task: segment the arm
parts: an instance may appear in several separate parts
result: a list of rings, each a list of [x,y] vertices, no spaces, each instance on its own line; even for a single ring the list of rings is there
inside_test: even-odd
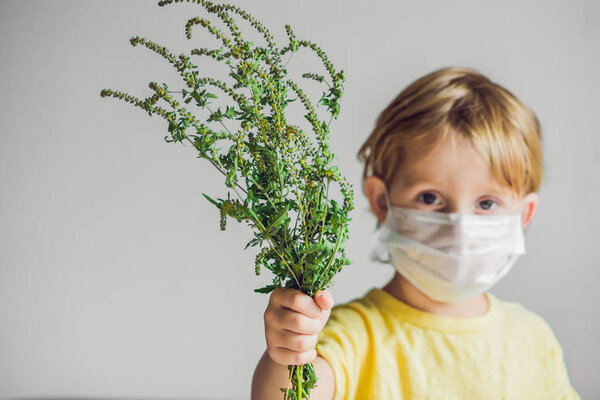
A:
[[[328,291],[318,292],[314,299],[298,290],[289,288],[277,288],[271,293],[268,306],[264,314],[265,333],[267,348],[260,360],[255,370],[252,382],[251,400],[282,400],[285,395],[281,388],[291,388],[288,365],[302,365],[312,362],[318,379],[317,387],[310,391],[310,400],[332,400],[334,393],[334,375],[333,370],[323,358],[317,356],[316,346],[319,334],[328,320],[333,303],[333,299]]]
[[[289,373],[288,368],[273,361],[265,351],[254,372],[252,383],[251,400],[282,400],[285,394],[279,389],[289,387]],[[310,400],[333,400],[334,390],[334,377],[332,368],[324,359],[319,356],[312,362],[318,379],[317,383],[317,387],[310,391]]]

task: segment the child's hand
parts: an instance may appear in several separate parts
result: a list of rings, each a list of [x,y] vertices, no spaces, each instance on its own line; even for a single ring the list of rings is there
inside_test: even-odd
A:
[[[315,347],[319,334],[327,322],[334,303],[331,294],[326,290],[317,291],[314,299],[297,289],[287,288],[276,288],[271,294],[267,308],[264,314],[265,332],[267,344],[267,353],[273,361],[281,365],[303,365],[313,361],[318,356]]]

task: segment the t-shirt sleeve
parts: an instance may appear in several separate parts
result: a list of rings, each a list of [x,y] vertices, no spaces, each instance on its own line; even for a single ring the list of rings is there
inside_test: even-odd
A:
[[[353,399],[356,393],[361,367],[363,363],[366,347],[368,340],[364,317],[356,309],[346,305],[341,305],[333,308],[327,323],[319,335],[317,354],[323,358],[331,365],[334,374],[335,384],[334,400]]]

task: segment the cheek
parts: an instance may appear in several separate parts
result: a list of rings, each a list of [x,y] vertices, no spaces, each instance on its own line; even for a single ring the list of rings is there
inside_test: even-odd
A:
[[[415,195],[398,184],[391,188],[390,193],[391,191],[390,197],[391,203],[395,205],[402,206],[407,206],[411,203],[412,197]]]
[[[504,203],[506,204],[510,204],[510,211],[512,214],[516,214],[522,212],[524,215],[527,211],[527,208],[525,203],[522,202],[522,199],[514,198],[510,198],[512,199],[506,199],[511,203]]]

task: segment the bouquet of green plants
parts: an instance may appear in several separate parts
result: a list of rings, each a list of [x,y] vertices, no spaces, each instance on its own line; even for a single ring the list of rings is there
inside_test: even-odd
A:
[[[149,115],[158,114],[167,121],[169,135],[164,138],[168,142],[189,142],[198,152],[198,157],[207,160],[225,176],[226,195],[216,199],[203,195],[220,210],[220,228],[224,231],[228,217],[252,226],[253,237],[245,247],[258,247],[255,262],[255,271],[258,276],[263,266],[274,274],[273,283],[254,291],[266,294],[281,286],[298,289],[312,297],[320,290],[331,286],[333,277],[350,262],[346,256],[344,244],[348,236],[349,211],[353,209],[353,188],[332,163],[334,157],[329,147],[330,122],[340,114],[340,99],[343,92],[344,72],[336,70],[321,48],[311,41],[297,39],[290,25],[284,25],[289,41],[285,47],[278,48],[270,31],[249,13],[234,5],[195,0],[210,14],[216,15],[227,28],[227,33],[205,18],[195,17],[188,20],[184,31],[189,40],[192,36],[192,28],[199,25],[222,44],[218,49],[194,48],[189,55],[174,56],[166,47],[137,36],[130,39],[132,46],[142,45],[157,53],[174,66],[183,79],[186,88],[169,92],[167,84],[148,83],[154,94],[142,100],[123,92],[103,89],[100,96],[122,99],[146,111]],[[301,77],[321,83],[325,88],[317,104],[329,118],[323,121],[305,91],[287,75],[286,66],[292,55],[303,47],[312,50],[322,62],[326,74],[304,73]],[[312,364],[289,366],[291,388],[282,388],[286,399],[308,399],[310,390],[316,386],[317,378]],[[208,57],[225,64],[229,70],[227,82],[203,76],[191,59],[192,55]],[[286,119],[285,110],[289,103],[297,100],[301,101],[311,134]],[[264,38],[265,44],[260,46],[243,38],[234,17],[244,19]],[[218,95],[223,96],[229,104],[215,107],[213,101]],[[202,118],[195,115],[182,104],[196,106],[203,114]],[[160,7],[185,0],[165,0],[157,2]],[[156,104],[161,100],[169,106],[165,109]],[[172,94],[181,95],[182,102],[173,98]]]

